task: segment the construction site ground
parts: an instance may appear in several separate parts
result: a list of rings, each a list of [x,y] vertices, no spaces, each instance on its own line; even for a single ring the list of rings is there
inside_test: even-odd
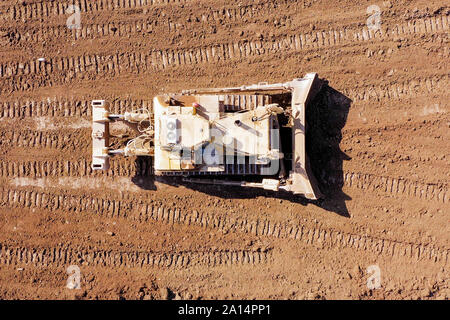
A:
[[[450,257],[450,194],[449,41],[450,7],[445,1],[255,0],[74,0],[81,11],[80,29],[67,27],[69,1],[5,0],[0,5],[0,299],[450,299],[449,269]],[[108,172],[91,171],[91,99],[107,99],[115,113],[152,107],[152,98],[158,94],[195,88],[237,86],[261,82],[278,83],[315,71],[328,84],[316,102],[314,121],[309,128],[308,146],[314,170],[325,198],[317,202],[286,193],[231,187],[187,184],[153,177],[150,158],[113,158]],[[81,274],[81,289],[67,289],[68,266],[78,266]],[[380,8],[379,31],[368,27],[370,5]],[[379,270],[379,287],[371,288],[371,279]]]

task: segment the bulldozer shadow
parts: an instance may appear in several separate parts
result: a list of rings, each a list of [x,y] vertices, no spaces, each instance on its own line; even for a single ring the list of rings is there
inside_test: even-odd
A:
[[[346,123],[348,114],[352,101],[343,94],[331,87],[325,80],[321,90],[317,95],[306,113],[307,121],[306,149],[312,171],[317,181],[319,188],[324,195],[324,199],[314,200],[309,200],[298,195],[282,191],[276,192],[259,189],[234,186],[199,184],[185,181],[178,177],[160,177],[156,178],[159,182],[176,187],[181,186],[213,196],[229,199],[254,199],[259,197],[274,198],[304,205],[314,205],[344,217],[351,217],[346,204],[351,198],[343,192],[343,160],[351,160],[340,148],[340,143],[342,139],[342,130]],[[156,190],[155,182],[155,177],[148,175],[135,176],[132,180],[136,185],[145,190]],[[144,171],[151,165],[143,162],[142,158],[137,158],[136,163],[139,172]],[[250,180],[255,177],[234,177],[234,180]]]
[[[352,100],[340,92],[330,86],[325,82],[323,88],[313,103],[313,107],[309,109],[306,115],[308,124],[306,140],[306,148],[309,158],[312,171],[318,182],[320,189],[324,195],[324,199],[317,204],[325,210],[333,212],[345,217],[351,217],[345,202],[352,199],[343,192],[343,162],[352,159],[340,149],[340,143],[342,139],[342,130],[346,123]]]
[[[135,160],[135,170],[136,174],[132,178],[132,182],[137,186],[143,190],[153,191],[157,190],[155,183],[155,178],[153,174],[153,158],[144,156],[137,156]]]

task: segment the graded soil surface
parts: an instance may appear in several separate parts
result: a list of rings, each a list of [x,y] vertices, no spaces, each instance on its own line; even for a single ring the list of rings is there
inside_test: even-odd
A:
[[[74,0],[81,12],[80,29],[67,27],[69,1],[5,0],[0,6],[0,299],[450,299],[450,192],[449,41],[450,7],[445,1],[429,1],[245,0]],[[278,83],[316,72],[326,84],[309,111],[308,150],[324,199],[310,202],[296,195],[220,186],[196,185],[153,177],[151,159],[114,157],[107,172],[91,171],[91,99],[107,99],[115,113],[152,107],[152,98],[158,94],[195,88],[237,86],[261,82]],[[81,289],[67,289],[68,266],[78,266],[81,276]],[[376,4],[381,12],[377,31],[367,28],[377,22],[366,9]]]

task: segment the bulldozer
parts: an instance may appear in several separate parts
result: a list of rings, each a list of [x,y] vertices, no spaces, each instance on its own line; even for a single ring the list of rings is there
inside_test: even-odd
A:
[[[308,73],[302,78],[298,78],[282,83],[269,84],[265,82],[234,87],[197,89],[184,90],[175,94],[164,94],[154,97],[152,109],[140,109],[118,114],[110,113],[108,103],[104,100],[92,100],[92,170],[108,170],[110,158],[117,156],[134,157],[152,157],[153,172],[156,176],[179,177],[185,181],[192,183],[260,188],[277,192],[289,192],[313,200],[320,199],[322,195],[312,172],[306,150],[305,141],[307,128],[306,113],[308,109],[314,107],[311,103],[321,88],[322,82],[316,73]],[[119,121],[134,125],[136,136],[127,140],[121,148],[113,149],[110,144],[110,124]]]

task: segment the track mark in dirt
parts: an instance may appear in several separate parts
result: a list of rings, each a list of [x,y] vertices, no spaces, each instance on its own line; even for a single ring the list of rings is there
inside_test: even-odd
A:
[[[367,28],[344,27],[338,30],[325,30],[286,36],[275,41],[281,44],[279,48],[299,50],[309,48],[323,48],[371,40],[382,41],[389,37],[406,36],[413,36],[419,34],[433,34],[448,30],[449,22],[447,15],[439,15],[433,17],[421,18],[397,24],[392,23],[391,27],[375,32]],[[119,38],[130,36],[138,36],[144,33],[153,32],[157,26],[164,26],[165,32],[176,32],[183,28],[190,23],[185,21],[181,23],[172,22],[172,18],[167,20],[158,22],[141,19],[124,22],[89,24],[82,24],[81,29],[69,30],[66,25],[50,26],[39,28],[17,28],[13,31],[9,31],[7,36],[11,37],[11,44],[18,41],[30,43],[63,38],[69,40],[94,39],[109,36]],[[217,10],[203,14],[198,18],[203,22],[213,21],[223,23],[227,21],[231,22],[246,19],[250,19],[258,15],[260,8],[256,3],[239,8],[230,8]],[[266,11],[275,9],[276,5],[268,4],[263,4],[262,8]]]
[[[110,162],[111,168],[105,173],[92,170],[90,161],[84,160],[30,160],[24,161],[4,160],[0,161],[0,177],[29,177],[33,178],[46,177],[58,177],[62,176],[77,177],[96,176],[100,177],[105,175],[111,177],[130,177],[134,176],[149,177],[153,176],[153,165],[150,158],[138,158],[135,163],[132,159],[124,159],[113,160]]]
[[[54,211],[61,210],[68,212],[89,212],[99,215],[126,218],[141,222],[152,220],[172,224],[196,225],[201,227],[217,229],[223,232],[240,232],[260,236],[267,236],[282,239],[293,239],[321,247],[328,247],[351,248],[357,250],[367,251],[386,256],[406,257],[418,260],[422,259],[441,264],[447,264],[450,249],[434,247],[430,245],[418,244],[403,242],[362,235],[353,234],[330,229],[310,228],[304,226],[259,219],[253,220],[246,218],[235,218],[211,213],[194,211],[190,212],[182,211],[177,208],[169,208],[162,206],[153,206],[145,202],[137,200],[116,200],[85,196],[67,195],[59,195],[43,192],[1,188],[0,193],[0,205],[4,207],[20,207],[46,209]]]
[[[353,172],[344,172],[341,176],[345,186],[371,191],[379,191],[391,194],[405,195],[418,198],[425,200],[432,200],[443,203],[448,203],[450,199],[449,200],[448,190],[446,186],[428,183],[421,183],[401,178],[389,177],[363,173]]]
[[[379,101],[418,97],[429,94],[436,93],[446,93],[449,83],[449,75],[436,76],[411,79],[403,82],[374,86],[376,85],[369,85],[364,87],[350,88],[337,88],[353,101]],[[67,117],[65,116],[91,117],[92,110],[90,105],[91,101],[83,100],[63,100],[21,101],[20,100],[0,102],[0,118],[19,118],[43,116]],[[152,111],[152,101],[146,100],[123,100],[111,100],[111,112],[120,113],[138,108],[145,108]],[[23,87],[14,81],[14,86],[11,90],[28,90],[28,86]],[[39,83],[34,82],[29,86],[39,85]],[[27,83],[25,77],[22,85]]]
[[[449,203],[450,201],[447,185],[432,183],[424,183],[396,177],[382,176],[357,172],[345,172],[337,173],[333,179],[333,183],[364,190],[382,192],[387,194],[408,196],[426,200],[436,201],[442,203]],[[25,177],[33,178],[52,177],[80,177],[93,176],[100,177],[105,175],[91,170],[91,162],[86,160],[36,160],[22,161],[4,160],[0,162],[0,177],[10,178]],[[111,161],[111,168],[106,172],[106,177],[130,177],[140,177],[144,178],[153,176],[153,164],[150,158],[140,158],[135,161],[123,159]],[[26,142],[23,146],[27,146]]]
[[[18,177],[11,180],[11,184],[17,187],[36,187],[48,189],[50,187],[59,187],[63,189],[94,190],[102,189],[103,190],[109,189],[110,191],[125,190],[128,192],[133,192],[138,193],[142,191],[140,187],[133,183],[132,180],[127,177],[119,177],[114,179],[110,179],[102,177],[80,177],[76,178],[72,177],[42,178],[34,178]]]
[[[49,0],[22,5],[16,5],[6,9],[6,17],[12,20],[17,20],[21,19],[25,21],[28,19],[62,15],[70,15],[67,11],[68,6],[72,3],[80,8],[80,11],[84,13],[89,12],[96,13],[109,10],[129,9],[140,8],[158,5],[177,4],[184,4],[193,0],[78,0],[67,2],[69,1],[47,1]]]
[[[32,118],[45,116],[48,117],[79,117],[92,118],[92,113],[91,100],[75,100],[51,98],[38,101],[23,100],[18,100],[6,102],[0,102],[0,118],[21,118]],[[144,108],[152,112],[152,101],[148,100],[117,99],[109,102],[111,112],[121,114],[127,111]]]
[[[91,73],[102,76],[109,75],[117,75],[124,72],[138,74],[153,70],[163,70],[169,67],[175,67],[232,60],[242,59],[254,56],[265,55],[283,52],[294,52],[308,48],[319,48],[337,43],[340,39],[359,42],[369,40],[375,37],[372,31],[368,31],[367,36],[352,33],[347,30],[342,31],[316,32],[310,34],[289,36],[273,41],[253,41],[216,44],[211,46],[176,50],[155,50],[151,52],[126,52],[109,55],[91,54],[83,56],[61,57],[50,58],[44,62],[35,60],[24,62],[8,62],[0,65],[0,77],[2,81],[3,92],[32,89],[43,86],[52,85],[60,82],[64,83],[72,81],[78,73]],[[423,21],[423,30],[419,28],[419,33],[435,32],[433,28],[427,29]],[[64,73],[61,79],[55,78],[50,81],[49,74]],[[440,23],[441,28],[448,29],[447,16],[443,16],[438,19],[445,20],[445,24]],[[42,78],[30,82],[29,76],[38,76]],[[388,33],[377,33],[384,39]],[[412,25],[411,29],[415,34],[416,27]],[[402,33],[393,33],[398,37]]]
[[[394,83],[387,85],[369,85],[365,87],[353,88],[336,88],[343,91],[352,101],[368,101],[373,100],[380,101],[382,100],[418,97],[425,94],[445,92],[444,90],[448,87],[449,80],[448,75],[426,77],[413,79],[398,83]],[[22,91],[32,89],[36,89],[40,87],[51,86],[59,82],[64,83],[70,83],[72,78],[68,77],[61,81],[56,78],[49,82],[47,80],[39,81],[31,81],[26,77],[20,76],[16,78],[0,80],[4,84],[3,88],[4,92],[9,92]],[[9,115],[20,114],[20,111],[15,111],[15,108],[23,108],[23,106],[18,106],[13,103],[3,102],[3,113]],[[13,111],[10,113],[11,107]]]
[[[342,89],[343,93],[350,98],[353,102],[360,101],[367,101],[374,100],[379,101],[385,99],[397,99],[418,97],[419,96],[436,92],[440,89],[443,89],[443,93],[445,93],[449,85],[449,75],[444,75],[440,77],[432,76],[434,77],[413,79],[402,82],[398,82],[379,86],[370,85],[363,87],[348,89]]]
[[[349,136],[350,138],[380,133],[381,131],[384,134],[397,134],[397,131],[403,130],[408,131],[414,129],[425,129],[429,126],[433,126],[437,129],[442,126],[444,126],[447,122],[445,118],[435,118],[426,121],[425,123],[423,119],[415,119],[415,121],[399,122],[387,125],[383,124],[379,124],[375,126],[363,127],[355,127],[343,130],[342,133],[343,136]],[[437,110],[434,114],[445,113],[443,109],[441,113]],[[424,115],[430,115],[434,113],[430,113],[428,114],[421,114]]]
[[[67,132],[63,133],[56,131],[20,130],[22,131],[14,130],[0,130],[0,140],[1,138],[0,146],[7,147],[50,148],[65,151],[69,150],[71,151],[83,149],[88,150],[90,146],[91,140],[90,131],[78,129],[74,130],[70,133]]]
[[[228,251],[194,251],[167,253],[136,251],[128,251],[100,250],[81,248],[63,248],[59,247],[47,248],[38,248],[12,247],[0,244],[0,264],[9,265],[29,265],[45,267],[50,266],[63,266],[75,264],[91,266],[116,267],[149,267],[172,268],[185,268],[198,265],[212,267],[224,265],[232,266],[235,265],[252,265],[266,263],[272,259],[272,255],[271,251],[256,251],[242,250],[236,251],[232,250]]]
[[[13,30],[8,32],[12,45],[18,41],[23,42],[39,42],[64,38],[68,40],[89,39],[111,36],[121,38],[119,37],[135,36],[153,32],[162,27],[162,32],[176,32],[181,30],[190,28],[192,29],[201,27],[200,23],[214,23],[222,25],[228,22],[241,22],[245,19],[250,19],[267,14],[271,11],[279,7],[279,2],[283,4],[290,1],[269,1],[260,3],[243,4],[238,7],[231,7],[214,10],[210,8],[200,8],[204,10],[199,12],[192,19],[174,20],[172,16],[159,16],[158,20],[150,17],[124,21],[112,21],[108,23],[83,23],[78,30],[74,31],[68,29],[66,24],[42,27],[18,26]]]

